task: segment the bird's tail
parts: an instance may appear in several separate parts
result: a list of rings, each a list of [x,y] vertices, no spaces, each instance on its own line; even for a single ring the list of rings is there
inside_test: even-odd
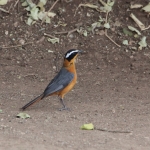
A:
[[[35,103],[41,100],[42,99],[43,99],[44,94],[42,94],[40,95],[31,101],[21,108],[23,110],[24,110]]]

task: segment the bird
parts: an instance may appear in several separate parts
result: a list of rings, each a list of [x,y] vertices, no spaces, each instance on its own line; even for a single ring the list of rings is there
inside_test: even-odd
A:
[[[58,73],[50,82],[47,86],[42,94],[38,96],[34,99],[32,100],[21,108],[23,110],[24,110],[35,103],[38,102],[43,99],[49,96],[56,95],[60,98],[60,101],[63,106],[63,107],[59,109],[60,111],[63,110],[69,110],[68,106],[67,108],[63,100],[65,95],[73,88],[76,83],[77,79],[76,67],[75,66],[75,61],[79,53],[84,52],[81,50],[75,49],[71,49],[67,51],[64,56],[64,59],[62,67]]]

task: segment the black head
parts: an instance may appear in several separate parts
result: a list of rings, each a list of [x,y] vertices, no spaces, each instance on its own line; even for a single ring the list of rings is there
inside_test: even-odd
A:
[[[68,59],[66,60],[71,61],[80,51],[81,53],[81,50],[73,49],[69,50],[68,50],[65,55],[64,59]]]

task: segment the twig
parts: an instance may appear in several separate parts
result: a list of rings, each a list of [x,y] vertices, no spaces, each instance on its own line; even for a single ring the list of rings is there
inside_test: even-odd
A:
[[[5,47],[1,47],[2,49],[13,48],[20,47],[26,45],[34,43],[32,42],[28,42],[30,43],[26,43],[22,45],[18,45]]]
[[[14,6],[15,8],[17,4],[18,4],[19,0],[17,0]]]
[[[77,31],[78,28],[74,28],[76,29],[73,29],[69,31],[56,32],[54,33],[57,34],[67,34],[67,37],[72,33]]]
[[[132,13],[131,12],[130,16],[136,23],[140,28],[142,31],[146,30],[150,28],[150,24],[148,27],[145,27],[145,25]]]
[[[0,7],[0,11],[7,13],[8,13],[10,12]]]
[[[56,0],[49,10],[47,12],[43,18],[41,24],[43,24],[44,20],[45,22],[46,17],[50,11],[51,11],[59,0]]]
[[[79,4],[75,11],[74,16],[75,18],[78,8],[79,10],[79,8],[81,4]]]
[[[80,27],[82,24],[83,23],[80,23],[75,26],[77,27],[69,31],[56,32],[54,33],[57,34],[67,34],[67,37],[72,33],[77,31]]]
[[[72,33],[77,31],[78,29],[79,28],[74,28],[76,29],[73,29],[69,31],[56,32],[54,33],[57,34],[67,34],[67,37]]]
[[[58,38],[56,37],[46,33],[44,33],[44,36],[47,36],[53,38]]]
[[[150,28],[150,24],[149,26],[144,28],[143,30],[142,28],[142,31],[146,30]]]
[[[108,18],[109,12],[107,11],[106,16],[105,20],[106,18],[105,23],[108,23]]]
[[[136,23],[142,31],[143,30],[145,29],[145,25],[132,13],[131,12],[130,16]]]
[[[8,11],[9,13],[11,9],[13,5],[13,4],[11,4],[9,9]]]
[[[70,31],[62,31],[60,32],[56,32],[53,34],[66,34]]]
[[[37,74],[28,74],[26,75],[22,76],[24,77],[33,76],[37,77]]]
[[[105,29],[105,36],[116,45],[119,47],[122,47],[114,41],[114,40],[109,37],[107,33],[107,29]]]
[[[79,28],[75,28],[75,29],[68,31],[67,37],[72,33],[77,31],[78,29]]]
[[[59,0],[56,0],[55,2],[48,11],[49,12],[50,12]]]
[[[45,37],[46,36],[43,36],[35,43],[39,44],[37,43],[42,43],[44,41]]]
[[[114,133],[131,133],[131,131],[125,131],[113,130],[100,129],[96,129],[96,130],[101,131]]]
[[[105,36],[116,45],[119,47],[122,47],[120,45],[115,42],[112,38],[111,39],[109,35],[108,37],[107,30],[106,28],[105,31]],[[109,12],[106,13],[106,18],[105,23],[109,22],[108,21],[108,18]]]
[[[76,9],[74,15],[75,17],[77,12],[77,11],[79,8],[80,7],[87,7],[97,10],[99,13],[100,11],[100,10],[97,5],[93,5],[88,3],[83,4],[81,2]]]

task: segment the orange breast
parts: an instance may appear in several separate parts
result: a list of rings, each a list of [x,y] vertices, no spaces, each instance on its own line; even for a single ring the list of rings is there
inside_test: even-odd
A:
[[[64,65],[66,69],[70,72],[74,74],[74,76],[73,80],[69,83],[67,87],[66,87],[60,91],[58,93],[58,97],[59,95],[62,99],[66,93],[67,94],[72,88],[73,88],[76,83],[77,79],[77,76],[74,61],[72,64],[67,66],[67,65],[66,66]],[[69,63],[67,61],[67,63],[65,62],[67,64]]]
[[[62,97],[63,98],[65,94],[67,94],[71,89],[72,91],[72,89],[76,83],[77,79],[77,76],[76,73],[72,81],[70,81],[72,82],[68,84],[68,86],[63,89],[64,90],[59,91],[58,95]]]

